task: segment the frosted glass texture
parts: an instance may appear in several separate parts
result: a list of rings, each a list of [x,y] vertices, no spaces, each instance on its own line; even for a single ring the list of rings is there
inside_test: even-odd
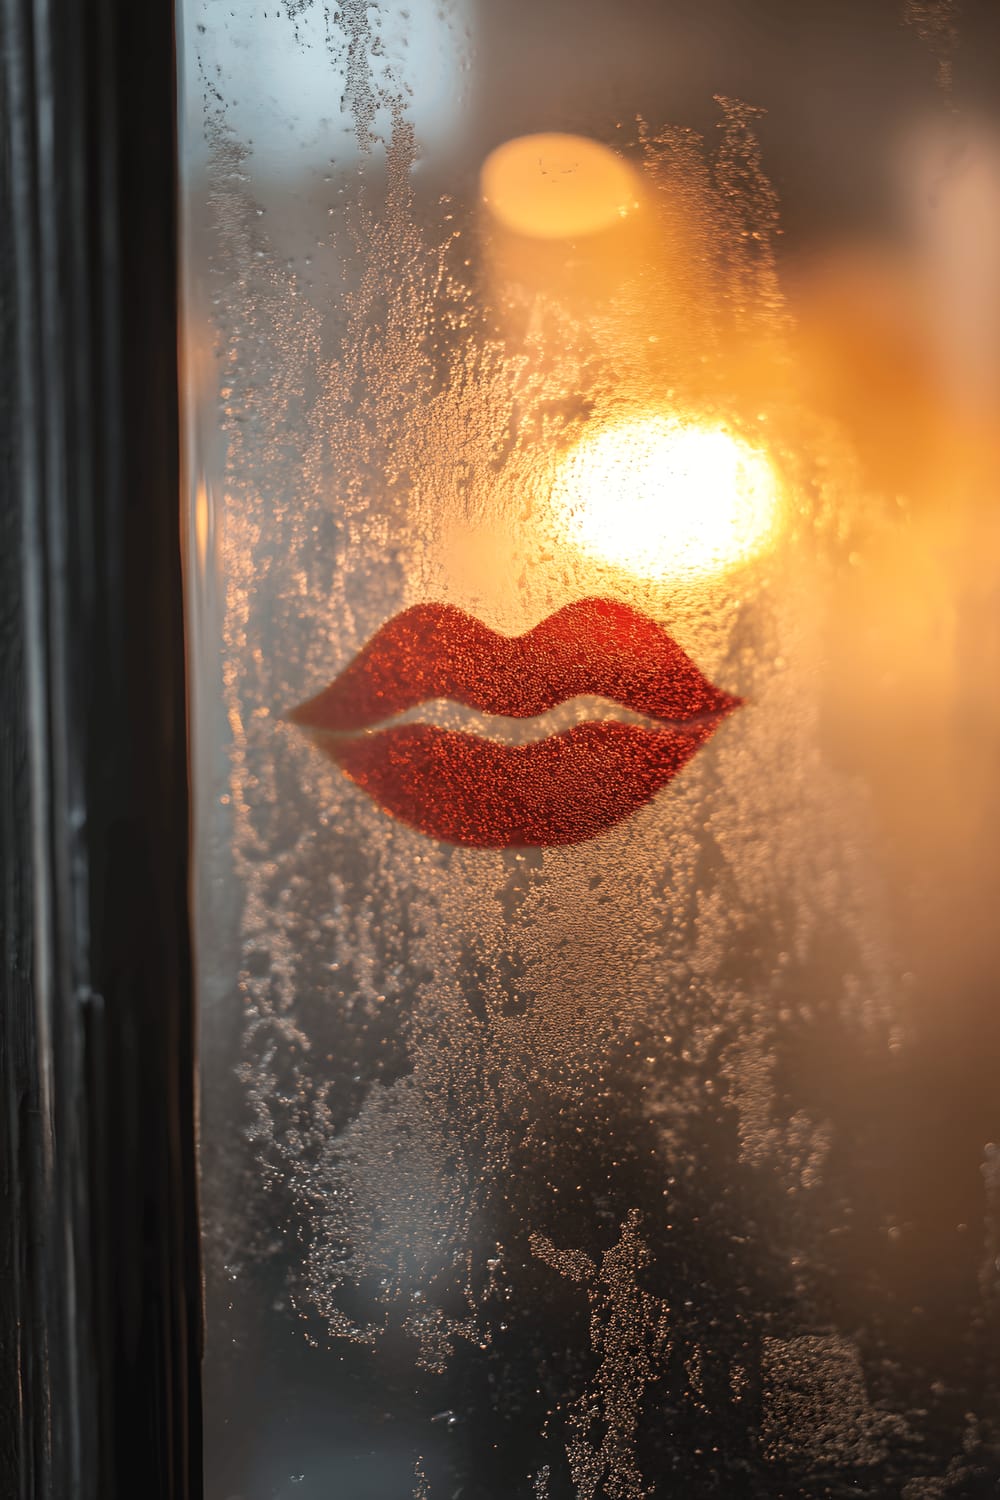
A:
[[[181,11],[185,407],[206,1316],[205,1427],[207,1500],[637,1500],[646,1496],[987,1496],[1000,1484],[996,1357],[1000,1300],[1000,1148],[997,889],[1000,645],[997,396],[1000,385],[1000,135],[988,72],[996,22],[943,3],[887,7],[714,0],[410,0],[405,4],[184,0]]]

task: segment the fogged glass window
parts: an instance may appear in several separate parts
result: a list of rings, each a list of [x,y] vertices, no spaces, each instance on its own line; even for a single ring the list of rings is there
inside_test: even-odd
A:
[[[185,4],[181,5],[187,494],[207,1339],[205,1429],[208,1500],[636,1500],[648,1496],[980,1496],[1000,1484],[996,1361],[1000,1252],[997,947],[1000,630],[997,399],[1000,371],[1000,138],[990,68],[996,22],[949,4],[797,6],[775,0],[433,0]]]

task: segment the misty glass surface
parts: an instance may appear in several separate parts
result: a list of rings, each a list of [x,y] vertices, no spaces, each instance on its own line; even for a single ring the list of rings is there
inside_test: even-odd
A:
[[[1000,1279],[1000,922],[1000,515],[1000,135],[993,72],[1000,30],[989,6],[728,0],[184,1],[180,4],[187,579],[191,669],[206,1317],[205,1438],[207,1500],[636,1500],[648,1496],[983,1496],[997,1494]]]

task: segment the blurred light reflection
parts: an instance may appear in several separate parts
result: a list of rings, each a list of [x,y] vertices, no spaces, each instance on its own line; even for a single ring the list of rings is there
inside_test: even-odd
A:
[[[555,515],[567,541],[597,560],[618,566],[639,577],[686,579],[726,571],[767,549],[775,540],[780,516],[780,484],[766,454],[719,426],[689,424],[659,413],[602,427],[584,436],[563,461],[552,498]]]

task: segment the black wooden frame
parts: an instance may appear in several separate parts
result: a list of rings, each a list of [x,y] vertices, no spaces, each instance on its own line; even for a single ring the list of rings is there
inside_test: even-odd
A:
[[[188,815],[178,474],[174,0],[0,0],[0,439],[4,481],[0,527],[0,843],[4,969],[0,1040],[0,1492],[11,1500],[179,1500],[200,1491],[198,1356],[200,1306],[195,1179],[192,995],[187,907]]]

